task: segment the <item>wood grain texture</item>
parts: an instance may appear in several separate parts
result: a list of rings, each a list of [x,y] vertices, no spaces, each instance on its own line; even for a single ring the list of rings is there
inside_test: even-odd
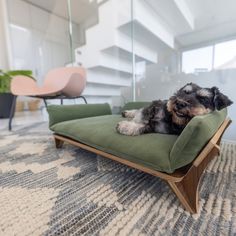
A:
[[[65,142],[92,152],[102,156],[113,160],[133,168],[140,170],[144,172],[161,178],[167,180],[178,181],[176,182],[181,181],[181,180],[183,176],[181,173],[182,172],[176,171],[176,172],[172,174],[168,174],[163,172],[161,172],[145,167],[141,165],[127,160],[119,157],[102,151],[87,145],[61,135],[55,134],[54,135],[56,145],[58,145],[57,148],[59,148],[61,147],[61,143],[59,142]]]
[[[167,181],[170,186],[177,196],[182,204],[185,208],[187,210],[192,213],[197,213],[198,211],[199,186],[200,180],[203,175],[203,173],[207,166],[210,162],[215,156],[219,155],[220,148],[219,144],[223,134],[227,127],[230,125],[231,121],[230,119],[226,119],[215,134],[208,143],[198,156],[193,162],[191,166],[180,182],[171,181]]]
[[[61,148],[64,142],[65,142],[92,152],[102,156],[113,160],[133,168],[137,169],[154,176],[159,177],[167,182],[175,193],[178,198],[186,210],[192,213],[197,213],[198,209],[199,183],[203,173],[209,163],[215,156],[219,154],[220,146],[219,146],[221,138],[226,128],[230,125],[231,121],[230,119],[226,119],[220,127],[215,134],[207,144],[202,150],[192,163],[175,171],[174,173],[170,174],[158,171],[148,168],[136,163],[132,162],[111,154],[97,149],[67,137],[58,134],[54,134],[55,142],[57,148]]]

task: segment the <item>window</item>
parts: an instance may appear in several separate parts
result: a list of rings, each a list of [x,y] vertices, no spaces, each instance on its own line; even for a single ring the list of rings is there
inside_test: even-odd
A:
[[[182,72],[189,73],[193,73],[206,72],[212,70],[212,69],[219,70],[234,68],[236,68],[236,40],[230,40],[232,41],[228,41],[221,43],[215,44],[207,47],[186,51],[182,53]]]
[[[233,41],[229,41],[221,43],[215,45],[215,51],[214,64],[214,68],[217,69],[223,69],[236,68],[236,40],[231,40]]]
[[[208,46],[210,47],[206,47],[188,51],[183,52],[182,57],[182,72],[189,73],[193,73],[206,72],[212,70],[213,61],[212,60],[213,50],[213,46]]]

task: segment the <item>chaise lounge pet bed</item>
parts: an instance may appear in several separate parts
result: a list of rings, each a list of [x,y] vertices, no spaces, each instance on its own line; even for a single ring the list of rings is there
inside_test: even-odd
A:
[[[194,117],[188,124],[179,136],[166,134],[152,133],[139,136],[126,136],[118,134],[115,127],[117,123],[123,119],[120,115],[113,115],[108,104],[83,104],[81,105],[65,105],[67,106],[54,105],[48,106],[49,120],[50,129],[54,132],[55,143],[57,148],[61,148],[64,142],[74,145],[106,157],[160,178],[166,181],[175,193],[186,210],[192,213],[197,213],[198,209],[198,187],[200,179],[207,165],[220,152],[220,140],[225,130],[231,122],[227,115],[227,108],[220,111],[215,111],[206,115]],[[122,110],[137,109],[150,104],[146,102],[133,102],[125,105]]]

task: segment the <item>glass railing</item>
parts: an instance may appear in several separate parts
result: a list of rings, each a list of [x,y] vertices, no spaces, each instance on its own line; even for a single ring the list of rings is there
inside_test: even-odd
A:
[[[108,102],[114,107],[119,107],[128,99],[125,95],[121,95],[121,89],[126,88],[131,89],[131,85],[133,73],[132,60],[132,45],[131,30],[132,26],[131,13],[131,0],[76,0],[44,1],[30,0],[32,1],[14,0],[8,0],[8,6],[9,26],[11,39],[13,64],[14,69],[31,69],[40,84],[46,73],[52,68],[64,66],[84,66],[87,70],[87,85],[84,93],[89,103],[100,102]]]

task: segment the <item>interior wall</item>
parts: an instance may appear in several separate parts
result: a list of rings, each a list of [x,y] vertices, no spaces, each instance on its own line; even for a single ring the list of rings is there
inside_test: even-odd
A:
[[[6,14],[5,9],[6,11],[5,2],[4,0],[0,0],[0,69],[7,70],[5,69],[9,69],[9,60],[7,48],[7,41],[6,30]]]
[[[69,33],[69,25],[68,21],[49,12],[24,1],[18,0],[7,0],[8,7],[9,23],[9,27],[13,58],[13,65],[14,69],[29,69],[33,71],[35,77],[38,78],[39,83],[41,83],[45,75],[50,69],[61,66],[65,66],[67,63],[71,63],[70,58]],[[76,30],[76,24],[72,27]],[[73,42],[74,44],[78,44],[78,42]]]
[[[83,21],[79,24],[79,28],[77,29],[79,29],[78,34],[73,37],[78,40],[79,45],[77,46],[80,46],[84,44],[86,44],[86,37],[85,33],[87,29],[98,23],[98,17],[95,13],[94,15],[87,18],[87,19]]]

